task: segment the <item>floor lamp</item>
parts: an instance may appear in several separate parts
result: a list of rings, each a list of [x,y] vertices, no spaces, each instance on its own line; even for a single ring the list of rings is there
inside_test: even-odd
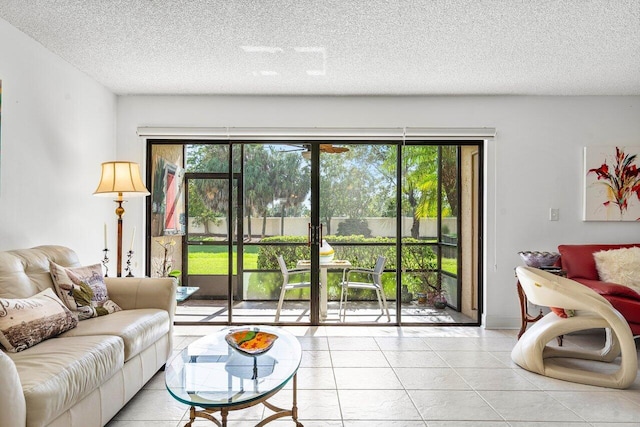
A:
[[[150,194],[142,181],[140,173],[139,164],[134,162],[120,161],[102,162],[102,172],[99,185],[93,195],[110,196],[116,197],[115,201],[117,205],[115,212],[117,216],[117,277],[121,277],[122,265],[122,217],[125,211],[122,205],[124,201],[124,197],[142,197]]]

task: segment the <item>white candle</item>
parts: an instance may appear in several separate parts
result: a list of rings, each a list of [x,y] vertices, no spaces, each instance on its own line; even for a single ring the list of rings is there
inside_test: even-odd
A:
[[[130,251],[133,251],[135,235],[136,231],[136,227],[133,228],[132,236],[131,240]]]
[[[107,243],[107,225],[105,221],[104,226],[104,249],[106,249],[108,248]]]

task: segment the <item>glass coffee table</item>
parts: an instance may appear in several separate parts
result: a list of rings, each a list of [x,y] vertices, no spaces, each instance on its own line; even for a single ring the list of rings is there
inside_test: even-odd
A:
[[[258,423],[256,427],[262,426],[278,418],[291,416],[297,427],[303,425],[298,421],[297,406],[297,371],[301,361],[302,351],[298,340],[287,331],[277,328],[262,326],[245,326],[228,328],[199,339],[189,345],[165,366],[165,380],[168,391],[177,400],[190,406],[190,420],[184,427],[191,427],[196,417],[206,418],[219,426],[227,426],[227,412],[247,408],[261,403],[275,412]],[[274,334],[279,336],[268,351],[258,355],[250,355],[235,349],[225,341],[225,336],[230,332],[247,329]],[[277,407],[266,401],[285,386],[293,378],[293,396],[291,410]],[[220,412],[220,421],[213,416]]]

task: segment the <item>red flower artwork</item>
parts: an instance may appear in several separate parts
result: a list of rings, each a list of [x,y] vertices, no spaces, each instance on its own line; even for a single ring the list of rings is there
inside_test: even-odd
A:
[[[613,165],[613,174],[610,170],[609,165],[605,162],[598,168],[588,170],[587,174],[596,173],[598,182],[607,187],[607,199],[602,205],[607,206],[612,204],[618,206],[621,218],[627,210],[629,202],[633,197],[634,193],[640,201],[640,172],[635,163],[636,158],[636,154],[630,155],[625,153],[623,149],[616,147],[615,165]]]

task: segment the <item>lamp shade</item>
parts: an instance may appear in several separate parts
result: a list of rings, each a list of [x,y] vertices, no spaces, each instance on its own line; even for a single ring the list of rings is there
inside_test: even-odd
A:
[[[150,194],[142,181],[140,173],[139,164],[134,162],[120,161],[102,162],[102,172],[99,184],[93,195],[115,196],[146,196]]]

